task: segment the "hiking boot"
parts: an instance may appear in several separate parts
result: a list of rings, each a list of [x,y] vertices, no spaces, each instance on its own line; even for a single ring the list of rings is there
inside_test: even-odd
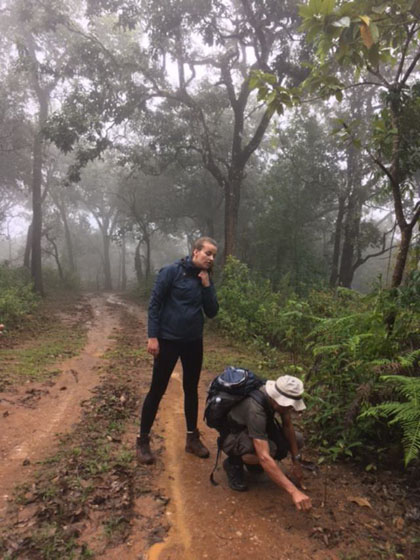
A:
[[[244,480],[244,472],[242,460],[240,457],[227,457],[223,463],[223,467],[226,472],[228,480],[228,484],[231,489],[237,491],[242,492],[248,490]]]
[[[200,439],[200,433],[198,429],[193,432],[187,432],[187,437],[186,442],[185,451],[193,454],[201,458],[208,458],[210,454],[208,449],[204,446]]]
[[[259,464],[245,464],[246,468],[247,469],[249,473],[256,474],[260,474],[264,472],[264,471],[263,467]]]
[[[141,435],[137,436],[136,443],[136,454],[138,462],[144,464],[154,464],[155,460],[150,448],[150,435]]]

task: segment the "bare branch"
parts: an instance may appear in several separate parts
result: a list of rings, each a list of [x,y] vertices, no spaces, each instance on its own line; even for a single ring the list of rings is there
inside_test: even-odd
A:
[[[420,58],[420,49],[416,54],[412,62],[408,68],[401,82],[404,85],[408,79],[415,67]]]
[[[398,83],[402,72],[403,70],[406,57],[410,42],[411,42],[415,29],[415,24],[413,24],[411,28],[412,29],[407,31],[407,37],[404,45],[402,49],[402,53],[400,63],[396,74],[395,83]]]

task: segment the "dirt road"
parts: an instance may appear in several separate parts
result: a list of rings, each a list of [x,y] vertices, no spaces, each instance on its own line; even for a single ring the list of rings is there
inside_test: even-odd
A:
[[[306,514],[296,511],[288,496],[263,475],[248,475],[249,492],[236,493],[229,489],[220,462],[216,477],[220,484],[216,488],[209,483],[209,475],[214,464],[216,433],[200,424],[204,439],[211,450],[211,459],[201,460],[184,452],[185,438],[181,372],[177,366],[161,405],[154,429],[153,445],[158,455],[157,465],[136,467],[143,478],[147,478],[153,490],[137,493],[135,486],[138,482],[133,477],[131,493],[137,496],[129,507],[130,533],[119,542],[104,544],[99,534],[104,515],[112,516],[112,511],[102,510],[100,523],[94,524],[98,512],[93,508],[87,518],[77,523],[77,535],[105,560],[225,560],[230,558],[276,560],[327,560],[377,558],[397,558],[404,549],[404,559],[409,560],[416,558],[416,550],[409,541],[413,533],[402,517],[402,504],[393,499],[388,487],[383,498],[383,481],[377,482],[375,477],[361,475],[344,466],[324,466],[315,473],[308,472],[306,479],[307,491],[313,502],[313,510]],[[102,353],[115,342],[109,340],[113,325],[121,332],[124,325],[118,323],[123,311],[136,316],[135,324],[145,331],[144,310],[133,304],[127,304],[115,296],[96,296],[88,299],[95,316],[89,328],[88,343],[80,355],[60,364],[61,375],[55,379],[54,385],[29,386],[29,390],[41,391],[31,405],[22,406],[22,398],[27,394],[28,386],[0,395],[0,413],[8,411],[3,420],[1,448],[2,467],[0,471],[1,509],[1,522],[14,484],[32,479],[35,462],[53,453],[56,441],[55,434],[69,431],[80,418],[81,402],[90,398],[91,391],[100,381],[96,370],[103,360]],[[144,395],[151,374],[150,360],[146,357],[133,374],[138,376],[139,397]],[[122,441],[133,445],[137,428],[137,410]],[[201,412],[208,382],[216,372],[203,371],[200,387]],[[207,344],[205,352],[223,352],[223,342],[214,338]],[[166,511],[162,514],[162,504],[167,504]],[[144,344],[145,332],[141,332],[141,338]],[[290,464],[284,460],[286,470]]]
[[[0,521],[4,514],[11,491],[17,482],[22,483],[32,475],[35,463],[46,457],[54,449],[55,436],[58,432],[62,434],[71,429],[72,425],[79,420],[81,409],[80,405],[83,400],[89,398],[91,389],[98,383],[97,367],[110,342],[108,338],[112,331],[115,312],[106,304],[110,297],[97,296],[89,298],[93,313],[93,321],[88,326],[88,342],[82,352],[77,356],[60,363],[56,366],[62,373],[52,381],[41,384],[31,383],[14,389],[14,392],[0,393],[0,416],[2,416],[2,432],[0,448],[1,467],[0,472]]]

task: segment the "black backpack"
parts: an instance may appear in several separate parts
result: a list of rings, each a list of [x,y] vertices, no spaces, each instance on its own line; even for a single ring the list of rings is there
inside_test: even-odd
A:
[[[246,397],[250,396],[263,405],[269,416],[272,416],[272,412],[264,395],[259,389],[265,382],[248,369],[229,366],[220,375],[216,376],[209,385],[204,414],[204,419],[208,426],[215,429],[220,433],[217,441],[218,447],[216,461],[210,477],[212,484],[217,485],[214,479],[214,472],[217,466],[223,442],[229,432],[228,413],[232,408]]]
[[[214,378],[209,387],[206,402],[204,414],[204,419],[208,426],[217,430],[222,434],[227,428],[227,416],[232,407],[263,385],[264,382],[249,370],[242,368],[237,368],[229,365],[222,373]]]

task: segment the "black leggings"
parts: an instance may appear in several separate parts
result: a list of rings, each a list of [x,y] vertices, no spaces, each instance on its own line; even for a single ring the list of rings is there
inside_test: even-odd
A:
[[[154,362],[151,387],[145,399],[142,410],[140,429],[140,434],[149,434],[154,421],[161,400],[167,388],[169,380],[178,359],[181,359],[183,371],[184,409],[187,427],[187,431],[194,431],[197,425],[198,407],[198,384],[201,370],[203,354],[203,344],[202,339],[191,341],[180,341],[159,339],[159,353]]]

